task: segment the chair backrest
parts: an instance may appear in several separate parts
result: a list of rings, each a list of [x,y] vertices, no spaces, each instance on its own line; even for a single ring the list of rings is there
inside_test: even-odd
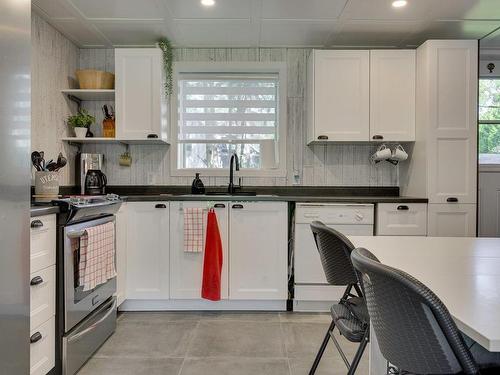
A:
[[[353,265],[360,275],[361,281],[364,287],[365,297],[372,326],[375,332],[381,352],[385,358],[400,369],[417,374],[454,374],[462,371],[466,374],[478,374],[478,368],[462,337],[445,305],[441,301],[430,289],[410,275],[400,270],[381,264],[375,256],[366,249],[358,248],[352,252],[351,257]]]
[[[310,225],[320,257],[324,272],[327,280],[330,285],[336,285],[340,286],[358,283],[357,277],[350,258],[351,251],[354,249],[354,245],[342,234],[318,221],[314,221]]]

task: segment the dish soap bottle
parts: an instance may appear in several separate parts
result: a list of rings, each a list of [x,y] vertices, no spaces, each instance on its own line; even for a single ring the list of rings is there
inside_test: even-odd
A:
[[[195,178],[192,183],[191,189],[191,193],[194,194],[204,194],[205,192],[205,188],[203,183],[201,179],[199,178],[200,174],[201,173],[196,173],[195,176]]]

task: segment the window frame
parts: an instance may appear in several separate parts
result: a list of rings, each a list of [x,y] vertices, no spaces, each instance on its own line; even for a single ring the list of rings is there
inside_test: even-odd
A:
[[[500,163],[496,164],[488,163],[481,163],[479,156],[480,156],[479,149],[479,129],[480,125],[500,125],[500,120],[479,120],[479,112],[480,104],[478,99],[478,126],[477,130],[478,142],[478,162],[479,170],[485,172],[500,172]],[[480,76],[478,80],[496,80],[500,81],[500,76]]]
[[[225,74],[277,74],[278,78],[278,108],[277,115],[278,139],[277,143],[278,147],[278,164],[277,168],[269,169],[249,169],[241,168],[237,175],[241,177],[286,177],[287,173],[286,148],[287,128],[287,70],[286,63],[282,62],[179,62],[174,64],[173,71],[173,92],[170,99],[171,113],[171,146],[171,157],[170,164],[172,176],[193,176],[197,171],[207,176],[228,176],[229,170],[222,168],[178,168],[178,161],[179,154],[178,149],[178,135],[179,131],[178,120],[178,82],[182,75],[197,74],[208,74],[212,73]]]

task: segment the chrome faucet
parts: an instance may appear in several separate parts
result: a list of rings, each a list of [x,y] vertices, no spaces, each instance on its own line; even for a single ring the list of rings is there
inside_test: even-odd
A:
[[[238,157],[236,153],[233,153],[230,160],[230,179],[228,187],[228,193],[230,194],[234,194],[236,189],[242,187],[240,186],[235,186],[234,183],[234,177],[233,166],[235,162],[235,170],[239,172],[239,161]]]

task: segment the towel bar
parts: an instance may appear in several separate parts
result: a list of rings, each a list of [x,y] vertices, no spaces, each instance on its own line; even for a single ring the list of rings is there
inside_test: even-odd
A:
[[[83,230],[79,230],[81,231],[72,231],[67,233],[67,236],[71,239],[76,239],[82,237],[85,233],[87,231]]]

